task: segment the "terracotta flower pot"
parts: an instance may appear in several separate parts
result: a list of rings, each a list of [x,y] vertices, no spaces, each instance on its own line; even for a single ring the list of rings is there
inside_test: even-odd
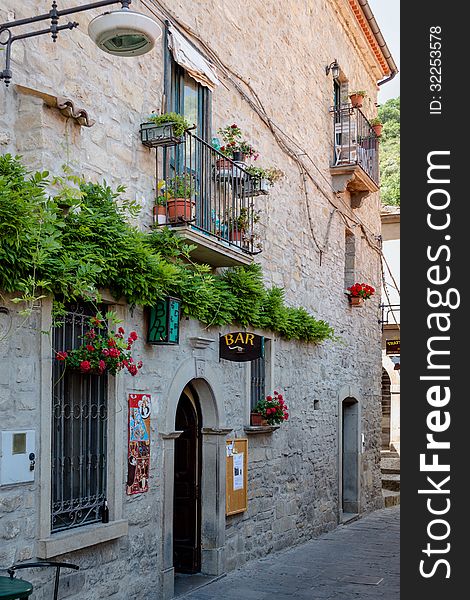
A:
[[[265,426],[269,425],[268,421],[259,413],[252,412],[250,415],[250,424],[253,426]]]
[[[378,124],[373,126],[372,127],[377,137],[380,137],[382,133],[383,126],[382,124]]]
[[[175,198],[167,201],[168,220],[173,223],[178,222],[189,221],[192,219],[193,207],[195,206],[195,202],[189,199],[179,198]]]
[[[364,298],[360,297],[354,297],[350,296],[350,302],[352,306],[360,306],[363,304],[364,300]]]
[[[228,159],[222,158],[220,158],[216,160],[216,166],[217,170],[231,169],[232,168],[232,164]]]
[[[233,241],[239,243],[243,242],[244,231],[239,229],[240,230],[234,230],[230,231],[229,237],[231,241]]]
[[[363,104],[364,96],[356,94],[352,94],[350,97],[351,102],[353,107],[361,108]]]

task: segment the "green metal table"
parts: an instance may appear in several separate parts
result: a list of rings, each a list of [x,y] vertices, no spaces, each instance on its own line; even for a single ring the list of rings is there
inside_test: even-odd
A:
[[[0,576],[0,600],[14,600],[28,598],[31,594],[33,590],[33,586],[30,582],[20,579],[2,576]]]

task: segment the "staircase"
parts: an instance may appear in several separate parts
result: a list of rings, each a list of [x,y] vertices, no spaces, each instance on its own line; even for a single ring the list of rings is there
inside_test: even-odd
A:
[[[384,500],[384,506],[387,507],[395,506],[400,504],[400,455],[395,451],[390,451],[382,450],[381,455],[382,492]]]

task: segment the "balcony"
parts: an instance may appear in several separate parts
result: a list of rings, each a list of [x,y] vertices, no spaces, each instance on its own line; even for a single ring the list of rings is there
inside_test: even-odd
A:
[[[191,253],[194,260],[217,267],[246,265],[252,263],[252,256],[260,251],[256,232],[257,212],[254,208],[253,197],[265,193],[257,181],[247,172],[245,163],[230,160],[192,132],[188,130],[174,146],[156,146],[156,177],[158,184],[157,205],[155,209],[155,224],[170,227],[190,244],[197,246]]]
[[[379,190],[379,166],[378,155],[379,139],[370,123],[358,107],[349,106],[335,107],[331,110],[333,117],[333,145],[334,149],[330,171],[332,176],[334,191],[339,192],[349,191],[351,196],[351,208],[360,208],[363,199],[372,193]]]

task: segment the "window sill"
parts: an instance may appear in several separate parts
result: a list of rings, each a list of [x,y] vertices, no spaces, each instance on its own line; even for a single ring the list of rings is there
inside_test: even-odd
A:
[[[271,433],[280,428],[280,425],[271,425],[253,426],[249,425],[251,426],[246,426],[244,427],[244,431],[248,434],[266,434]]]
[[[78,550],[125,536],[128,534],[128,520],[120,520],[101,525],[101,523],[89,525],[52,535],[48,538],[38,540],[37,554],[38,558],[47,559]]]

